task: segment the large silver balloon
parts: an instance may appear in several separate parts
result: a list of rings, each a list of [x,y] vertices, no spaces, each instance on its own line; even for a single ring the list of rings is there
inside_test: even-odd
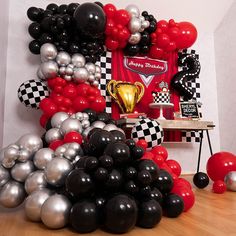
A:
[[[79,68],[75,68],[73,78],[75,82],[79,83],[83,83],[87,81],[89,77],[89,73],[87,69],[83,67]]]
[[[72,131],[76,131],[80,133],[82,132],[82,126],[80,122],[76,119],[72,118],[70,118],[66,119],[66,120],[62,122],[60,129],[61,134],[64,135],[69,132]]]
[[[76,67],[84,67],[86,62],[85,57],[81,54],[77,54],[79,53],[75,54],[72,56],[72,64]]]
[[[134,45],[138,44],[141,39],[141,34],[138,32],[132,34],[131,35],[128,41],[130,44]]]
[[[129,23],[128,27],[132,34],[133,33],[139,32],[140,29],[142,25],[140,19],[135,17],[132,17]]]
[[[25,189],[28,194],[30,194],[35,191],[46,187],[47,185],[47,183],[44,171],[40,170],[39,170],[30,174],[27,178],[25,182]]]
[[[45,169],[45,173],[46,179],[48,183],[54,186],[62,186],[65,182],[65,180],[67,176],[72,169],[72,165],[67,159],[58,157],[56,157],[52,159],[52,161],[48,163]]]
[[[52,44],[48,43],[46,43],[42,45],[40,49],[40,54],[42,63],[43,62],[45,62],[49,60],[53,60],[55,59],[57,55],[57,51],[56,47]]]
[[[3,157],[1,163],[2,161],[2,165],[6,168],[11,168],[15,165],[15,161],[17,160],[19,152],[19,146],[18,148],[11,146],[10,146],[6,148],[5,147]]]
[[[23,185],[15,181],[10,181],[5,184],[0,192],[0,205],[1,205],[7,208],[13,208],[18,206],[23,202],[25,197],[25,193]]]
[[[23,162],[25,162],[31,159],[32,158],[32,154],[29,150],[25,149],[21,149],[20,151],[19,149],[18,157],[18,161]]]
[[[0,165],[0,188],[9,181],[10,177],[10,175],[7,169],[6,169]]]
[[[12,178],[20,182],[24,182],[28,176],[28,175],[34,171],[34,166],[32,161],[26,161],[28,162],[19,163],[15,164],[13,168],[11,170],[11,174]]]
[[[51,193],[51,191],[47,189],[41,189],[34,192],[27,197],[25,203],[25,213],[29,220],[37,222],[41,221],[41,210],[42,206],[46,200],[50,197]]]
[[[35,134],[26,134],[22,136],[17,142],[18,145],[23,147],[24,148],[25,148],[31,152],[31,153],[35,153],[37,151],[41,148],[43,147],[43,143],[40,137],[41,136],[39,136]]]
[[[131,17],[139,17],[140,15],[140,11],[138,7],[135,5],[131,4],[129,5],[125,8],[126,10],[127,11],[128,11]]]
[[[55,78],[57,76],[59,68],[58,67],[57,63],[53,61],[46,61],[48,62],[43,62],[40,67],[41,70],[43,75],[46,79]]]
[[[46,200],[42,206],[41,211],[41,219],[44,224],[48,227],[54,229],[58,229],[64,227],[68,223],[69,215],[72,206],[70,202],[64,195],[56,194],[51,196]]]
[[[107,131],[118,130],[118,127],[116,125],[112,124],[108,124],[104,126],[106,127],[102,128]]]
[[[95,64],[94,64],[90,62],[89,62],[85,64],[85,67],[90,74],[95,74],[96,70],[96,68]]]
[[[45,135],[45,140],[48,144],[56,140],[58,140],[62,138],[61,132],[60,132],[59,128],[52,128],[48,130]]]
[[[35,155],[33,159],[34,165],[39,169],[45,169],[46,166],[48,162],[50,162],[54,156],[54,151],[52,149],[48,148],[43,148],[39,150],[35,153]]]
[[[104,122],[100,121],[97,121],[93,122],[91,126],[95,128],[99,128],[103,129],[104,128],[106,124]]]
[[[224,182],[225,180],[226,185],[228,190],[233,191],[235,192],[236,190],[236,171],[230,171],[225,177]]]
[[[56,128],[60,128],[62,122],[68,118],[69,118],[69,117],[68,113],[64,112],[58,112],[54,114],[51,119],[51,123],[52,127]]]
[[[56,59],[56,63],[57,61],[58,65],[62,66],[66,66],[71,62],[71,58],[69,54],[66,52],[62,51],[58,53]]]

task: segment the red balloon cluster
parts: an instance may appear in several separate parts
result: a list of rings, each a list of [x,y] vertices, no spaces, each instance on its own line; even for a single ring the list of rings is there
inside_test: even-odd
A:
[[[192,186],[191,185],[186,179],[182,178],[179,177],[181,173],[181,167],[179,163],[177,161],[170,159],[167,160],[168,156],[168,153],[165,147],[161,146],[157,146],[155,147],[150,151],[146,151],[147,142],[145,140],[140,140],[135,144],[138,146],[143,147],[146,152],[142,158],[143,159],[148,159],[153,160],[160,169],[164,169],[166,171],[171,175],[174,181],[174,185],[171,191],[171,192],[176,194],[180,196],[183,200],[184,204],[184,210],[185,212],[189,210],[194,204],[195,200],[195,196],[192,190]]]
[[[105,46],[106,44],[107,49],[112,51],[117,49],[120,48],[124,48],[127,44],[127,42],[131,34],[127,27],[128,24],[130,20],[130,16],[128,12],[127,11],[123,9],[117,10],[115,6],[112,4],[106,4],[103,8],[107,18],[105,33],[106,35]]]
[[[160,20],[157,24],[157,28],[155,32],[151,34],[151,41],[153,45],[151,46],[150,53],[150,57],[157,59],[162,59],[167,60],[169,56],[169,52],[170,53],[178,49],[182,49],[187,48],[193,45],[197,38],[197,31],[195,27],[192,23],[188,22],[183,22],[177,23],[172,19],[168,22],[165,20]]]
[[[42,127],[45,127],[47,120],[51,117],[57,112],[61,111],[66,112],[69,114],[74,114],[72,113],[80,112],[88,108],[92,109],[97,112],[101,112],[104,111],[106,104],[105,99],[101,95],[99,89],[90,85],[86,84],[74,84],[73,82],[69,82],[59,77],[48,80],[48,85],[51,90],[50,97],[46,98],[41,101],[39,106],[43,113],[40,119],[40,123]]]

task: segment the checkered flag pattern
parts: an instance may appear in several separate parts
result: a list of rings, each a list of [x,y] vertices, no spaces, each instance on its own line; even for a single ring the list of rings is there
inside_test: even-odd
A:
[[[144,139],[148,144],[148,148],[150,149],[162,143],[164,139],[164,133],[162,128],[160,124],[156,121],[148,118],[144,118],[137,122],[132,129],[131,134],[131,138],[135,140],[133,141],[139,141],[137,140]]]
[[[19,99],[25,106],[39,109],[39,103],[45,98],[49,96],[49,91],[47,86],[46,83],[43,82],[39,80],[28,80],[21,84],[18,90],[18,97]]]
[[[153,103],[170,103],[170,94],[168,93],[158,92],[154,92],[152,93],[153,99]]]
[[[188,88],[189,86],[192,90],[194,94],[192,100],[193,101],[200,102],[200,80],[199,76],[194,79],[190,81],[187,82]],[[194,132],[194,131],[192,132],[182,132],[182,142],[200,142],[200,133],[198,132]],[[196,54],[195,50],[190,49],[186,49],[181,52],[181,53],[194,54],[195,54],[196,58],[199,59],[199,56],[200,55]],[[187,70],[187,68],[181,67],[183,68],[179,68],[179,70]],[[180,101],[184,101],[183,96],[182,98],[181,96]],[[202,116],[201,112],[199,112],[200,117]]]
[[[100,57],[100,61],[99,61],[95,64],[101,67],[101,71],[102,73],[100,81],[99,88],[101,92],[101,95],[105,98],[106,102],[106,107],[105,111],[110,114],[112,113],[111,106],[112,104],[111,97],[107,91],[106,89],[107,83],[111,80],[112,70],[111,66],[112,64],[112,53],[107,51]]]

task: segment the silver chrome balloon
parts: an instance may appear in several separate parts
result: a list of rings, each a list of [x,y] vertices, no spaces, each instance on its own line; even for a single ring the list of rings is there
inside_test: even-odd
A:
[[[28,219],[32,221],[37,222],[41,221],[41,219],[40,215],[42,206],[44,203],[50,196],[52,194],[50,190],[45,188],[43,189],[42,189],[35,191],[26,198],[25,205],[25,213]]]
[[[23,182],[25,181],[29,174],[33,172],[34,170],[34,166],[32,161],[26,161],[28,162],[19,163],[15,164],[13,168],[11,170],[11,174],[12,178],[16,180],[16,181]]]
[[[236,190],[236,171],[230,171],[225,177],[224,181],[226,184],[228,190],[233,191],[235,192]]]
[[[10,175],[7,169],[6,169],[2,166],[0,164],[0,188],[10,180]]]
[[[86,62],[85,57],[81,54],[77,53],[77,54],[72,55],[72,64],[76,67],[84,67]]]
[[[41,211],[41,219],[42,221],[48,228],[57,229],[61,228],[67,225],[69,218],[70,211],[72,206],[70,202],[64,195],[58,194],[54,194],[47,199],[42,206]]]
[[[67,149],[67,145],[66,147],[65,144],[61,146],[60,146],[56,149],[54,154],[55,154],[56,157],[63,157],[64,154]]]
[[[24,201],[25,197],[25,193],[23,185],[15,181],[8,181],[3,187],[0,192],[0,205],[1,205],[7,208],[13,208],[18,206]]]
[[[102,71],[100,66],[96,65],[95,68],[95,73],[97,73],[101,74]]]
[[[19,152],[19,150],[14,147],[10,146],[6,148],[5,148],[3,157],[2,161],[2,165],[6,168],[10,168],[14,166],[16,160],[17,160]]]
[[[98,87],[99,86],[99,82],[95,80],[92,84],[93,86]]]
[[[136,17],[132,17],[129,23],[128,27],[131,33],[134,33],[139,32],[139,31],[141,27],[142,26],[141,21],[140,19]]]
[[[61,134],[64,135],[69,132],[72,131],[76,131],[80,133],[82,132],[82,126],[80,122],[76,119],[72,118],[67,118],[69,119],[64,120],[61,125],[60,130]]]
[[[40,67],[41,70],[43,75],[46,79],[55,78],[57,76],[59,68],[58,69],[58,64],[56,62],[52,61],[46,61],[48,62],[43,62]]]
[[[72,80],[72,76],[68,75],[65,75],[64,78],[66,81],[71,81]]]
[[[83,120],[89,120],[89,115],[86,113],[82,113],[83,115]]]
[[[88,77],[88,81],[91,82],[95,81],[95,76],[92,74],[91,73]]]
[[[63,121],[67,119],[68,117],[69,119],[69,115],[65,112],[58,112],[54,114],[51,119],[51,123],[52,127],[56,128],[60,128],[61,125]]]
[[[140,11],[138,7],[135,5],[131,4],[129,5],[124,9],[127,11],[128,11],[131,17],[139,17],[140,15]]]
[[[74,71],[73,68],[72,68],[69,66],[67,66],[65,71],[66,75],[70,75],[69,76],[73,75]]]
[[[128,41],[130,44],[134,45],[138,44],[141,39],[141,34],[138,32],[132,34],[131,35]]]
[[[61,66],[59,69],[59,74],[62,76],[66,75],[66,67],[65,66]]]
[[[72,169],[72,165],[71,164],[67,159],[58,157],[54,157],[51,162],[48,163],[45,169],[45,173],[46,179],[48,183],[54,186],[62,186],[65,182],[65,180],[67,176]]]
[[[82,121],[84,117],[82,112],[79,112],[75,113],[75,118],[79,120],[80,121]]]
[[[48,144],[56,140],[60,140],[62,137],[61,133],[59,129],[60,128],[52,128],[48,130],[45,135],[45,140]]]
[[[18,145],[28,150],[32,153],[34,153],[39,150],[39,149],[43,147],[43,143],[40,137],[41,136],[39,136],[35,134],[26,134],[22,136],[17,142]]]
[[[96,127],[89,126],[91,127],[86,128],[82,133],[83,137],[87,138],[88,135],[91,130],[95,128]]]
[[[90,124],[89,120],[84,120],[81,122],[83,129],[89,128],[87,127],[90,127]]]
[[[106,127],[102,128],[107,131],[118,130],[118,127],[116,125],[112,124],[108,124],[104,126]]]
[[[150,26],[150,22],[145,20],[145,21],[142,22],[142,28],[144,28],[144,29],[149,27]]]
[[[95,73],[95,78],[96,80],[100,80],[101,78],[101,73]]]
[[[33,160],[35,166],[39,169],[45,169],[46,166],[48,162],[50,162],[54,156],[54,151],[52,149],[48,148],[43,148],[39,150],[35,153]]]
[[[94,64],[90,62],[89,62],[85,64],[85,67],[90,74],[95,74],[96,70],[96,68],[95,64]]]
[[[71,148],[68,147],[64,154],[64,157],[70,161],[73,161],[75,158],[77,154],[77,151],[75,149]]]
[[[42,75],[41,67],[39,67],[37,71],[37,77],[42,80],[45,80],[45,78],[43,74]]]
[[[103,129],[106,125],[104,122],[100,121],[96,121],[94,122],[93,122],[91,126],[95,128],[99,128]]]
[[[39,189],[45,188],[47,185],[47,183],[44,171],[40,170],[38,170],[36,171],[31,173],[27,178],[25,182],[25,189],[28,195],[35,191]]]
[[[23,162],[25,162],[31,159],[32,158],[32,154],[29,150],[25,149],[21,149],[20,151],[19,149],[18,157],[18,161]]]
[[[66,66],[71,62],[71,58],[69,54],[66,52],[62,51],[58,53],[56,59],[57,64],[60,66]]]
[[[54,60],[56,58],[57,54],[57,50],[55,46],[53,44],[49,43],[46,43],[42,45],[40,49],[40,54],[42,63],[43,62],[45,62],[49,60]]]
[[[73,76],[74,81],[78,83],[83,83],[87,81],[89,76],[89,73],[86,68],[82,67],[80,68],[75,68]]]
[[[81,147],[80,144],[79,144],[75,142],[71,143],[69,143],[68,148],[71,148],[78,152],[80,149],[81,151]]]

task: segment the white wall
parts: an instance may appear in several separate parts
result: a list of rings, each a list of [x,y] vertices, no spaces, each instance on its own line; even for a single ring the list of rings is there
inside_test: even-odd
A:
[[[235,70],[236,60],[236,30],[236,17],[235,13],[236,11],[236,1],[229,10],[216,30],[214,35],[215,37],[216,68],[217,83],[218,99],[219,111],[220,133],[220,139],[221,149],[229,151],[236,153],[236,124],[235,120],[236,108],[236,74]]]
[[[214,152],[220,150],[219,141],[219,133],[215,68],[214,59],[214,44],[213,31],[232,1],[231,0],[226,3],[220,3],[216,5],[214,0],[204,1],[182,0],[178,1],[163,1],[165,0],[156,1],[146,0],[145,2],[140,0],[129,0],[124,3],[120,1],[110,0],[102,3],[113,2],[119,9],[129,4],[134,3],[142,10],[147,10],[155,15],[159,19],[166,19],[173,18],[177,21],[189,21],[195,24],[198,29],[199,35],[195,48],[200,55],[200,59],[202,67],[201,78],[202,97],[204,118],[207,120],[212,120],[216,123],[216,128],[211,134]],[[26,0],[22,1],[14,0],[10,0],[9,15],[10,19],[8,37],[7,66],[6,89],[6,95],[4,121],[4,145],[14,142],[19,136],[27,132],[42,132],[38,123],[40,112],[30,109],[25,108],[17,99],[17,90],[20,84],[26,80],[36,78],[35,74],[39,63],[38,56],[31,55],[27,48],[30,37],[27,32],[27,28],[29,21],[26,16],[27,9],[31,6],[45,7],[51,1],[35,0]],[[198,149],[198,144],[168,144],[169,156],[181,162],[184,173],[194,172],[196,168]],[[209,156],[209,152],[204,142],[202,158],[202,169],[205,169],[205,165],[206,161]],[[64,3],[65,1],[56,0],[52,2]],[[214,5],[214,11],[211,9]],[[79,1],[81,3],[86,1]]]

